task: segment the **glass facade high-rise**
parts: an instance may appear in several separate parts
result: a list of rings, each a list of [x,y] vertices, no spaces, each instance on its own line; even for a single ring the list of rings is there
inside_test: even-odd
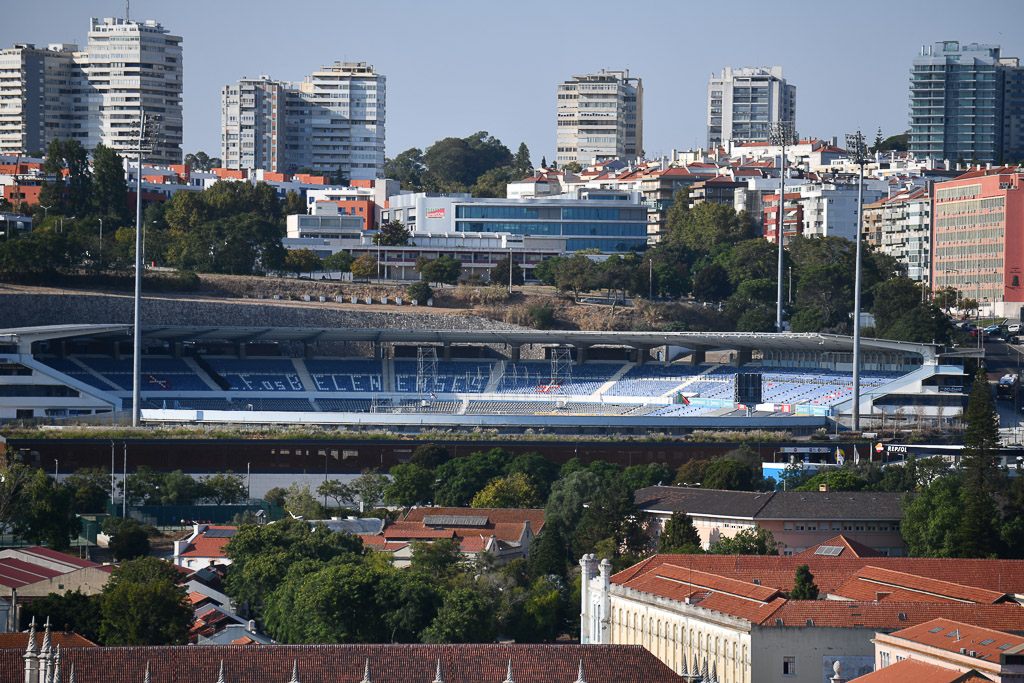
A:
[[[941,159],[998,163],[1018,158],[1024,150],[1021,145],[1024,101],[1019,101],[1024,93],[1020,87],[1024,76],[1017,58],[1002,57],[1000,46],[974,43],[962,44],[958,41],[940,41],[931,46],[923,46],[920,55],[913,60],[910,82],[910,150],[920,157],[929,156]]]

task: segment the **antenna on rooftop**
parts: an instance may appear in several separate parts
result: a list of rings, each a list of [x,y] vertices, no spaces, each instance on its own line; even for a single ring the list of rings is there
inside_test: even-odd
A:
[[[126,12],[125,16],[126,22],[130,19],[130,0],[126,0]]]

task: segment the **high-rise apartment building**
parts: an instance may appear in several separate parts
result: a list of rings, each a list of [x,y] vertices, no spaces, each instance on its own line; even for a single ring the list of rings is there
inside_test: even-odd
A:
[[[557,162],[561,164],[575,162],[585,167],[593,163],[612,159],[633,160],[643,156],[643,92],[642,79],[630,76],[628,71],[607,71],[602,69],[600,73],[576,76],[558,85],[557,98]]]
[[[906,277],[930,287],[931,275],[931,259],[932,199],[929,187],[916,187],[901,191],[877,202],[865,204],[863,208],[863,236],[867,245],[876,251],[892,256],[906,267]]]
[[[922,47],[919,56],[913,60],[910,91],[910,150],[920,157],[927,156],[950,160],[997,162],[1016,160],[1024,156],[1024,72],[1017,58],[1002,57],[1000,46],[952,41],[944,41]]]
[[[781,66],[767,67],[746,67],[735,69],[726,66],[719,77],[712,74],[708,87],[707,145],[710,149],[726,141],[745,142],[765,142],[769,140],[769,123],[787,121],[795,122],[796,112],[796,87],[787,83]]]
[[[141,106],[150,115],[159,116],[144,159],[153,163],[180,163],[182,156],[182,37],[172,35],[156,21],[139,22],[118,18],[91,18],[86,50],[78,51],[76,45],[52,45],[43,50],[27,44],[0,51],[0,153],[22,154],[45,150],[52,138],[75,138],[90,150],[102,143],[124,154],[139,145],[130,131],[139,118]]]
[[[31,44],[17,44],[13,48],[0,50],[0,154],[28,154],[44,151],[52,138],[85,137],[85,127],[76,115],[75,107],[82,84],[82,73],[75,59],[76,45],[56,44],[41,49]]]
[[[336,62],[322,68],[299,83],[275,81],[265,76],[255,79],[243,79],[222,89],[222,159],[227,169],[260,168],[281,172],[292,172],[305,168],[331,174],[339,172],[351,180],[370,180],[383,176],[385,156],[386,78],[365,63]]]
[[[88,90],[88,142],[85,147],[92,149],[100,142],[123,154],[138,147],[138,140],[131,133],[131,128],[139,119],[141,109],[157,118],[155,132],[146,145],[149,151],[143,157],[151,163],[178,164],[182,159],[182,96],[183,78],[181,37],[173,35],[156,21],[139,22],[120,18],[94,19],[90,20],[85,68]]]

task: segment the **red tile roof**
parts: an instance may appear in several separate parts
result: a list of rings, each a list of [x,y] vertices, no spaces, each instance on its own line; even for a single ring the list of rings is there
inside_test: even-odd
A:
[[[1005,593],[917,575],[873,566],[866,566],[859,570],[850,580],[830,593],[855,600],[879,600],[878,594],[892,593],[897,596],[889,599],[907,602],[946,602],[950,601],[989,604],[1005,601],[1007,597]]]
[[[855,540],[847,538],[843,535],[839,535],[835,537],[810,547],[799,553],[794,554],[794,557],[800,557],[815,556],[817,549],[823,546],[836,547],[840,547],[844,549],[835,557],[857,557],[861,558],[870,557],[883,557],[881,553]]]
[[[206,531],[217,529],[221,530],[226,529],[235,529],[238,527],[228,526],[210,526],[190,543],[180,555],[181,557],[226,558],[225,548],[231,539],[218,537],[212,538],[206,536]]]
[[[958,603],[907,603],[822,600],[807,601],[799,600],[788,600],[781,608],[761,624],[768,626],[808,626],[807,619],[813,620],[813,626],[824,627],[867,628],[886,630],[915,625],[938,618],[958,620],[967,620],[987,628],[1019,631],[1024,630],[1024,609],[1015,604],[982,605]],[[775,619],[782,619],[782,624],[777,623]]]
[[[62,650],[69,648],[97,647],[97,644],[76,633],[59,631],[51,631],[51,646],[55,647],[59,645]],[[0,650],[9,649],[16,649],[23,652],[28,644],[28,633],[0,633]],[[41,648],[44,636],[43,630],[37,622],[36,645]]]
[[[984,677],[978,678],[976,673],[972,671],[965,673],[931,664],[914,659],[905,659],[855,679],[859,683],[972,683],[976,681],[990,681]]]
[[[97,648],[81,648],[62,653],[62,672],[69,672],[74,664],[76,683],[94,683],[114,681],[141,681],[148,662],[153,683],[175,680],[181,683],[206,683],[217,679],[222,661],[226,681],[263,681],[284,683],[290,680],[294,665],[301,683],[331,683],[360,680],[368,662],[370,680],[385,683],[424,683],[434,679],[438,663],[445,683],[497,683],[505,679],[511,661],[512,678],[518,683],[571,683],[576,680],[581,665],[587,683],[617,683],[639,679],[647,683],[681,683],[682,679],[640,645],[585,645],[464,644],[456,645],[258,645],[243,647],[228,645]],[[0,671],[21,671],[24,667],[21,649],[0,650]]]
[[[1024,637],[996,630],[943,618],[939,618],[897,631],[887,635],[892,638],[898,638],[956,653],[962,648],[976,652],[978,658],[997,664],[1002,653],[1024,647]]]

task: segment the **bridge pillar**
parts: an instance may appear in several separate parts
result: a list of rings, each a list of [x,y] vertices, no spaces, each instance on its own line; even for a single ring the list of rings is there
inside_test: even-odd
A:
[[[748,349],[736,349],[736,361],[737,367],[740,367],[751,362],[752,358],[752,351]]]

